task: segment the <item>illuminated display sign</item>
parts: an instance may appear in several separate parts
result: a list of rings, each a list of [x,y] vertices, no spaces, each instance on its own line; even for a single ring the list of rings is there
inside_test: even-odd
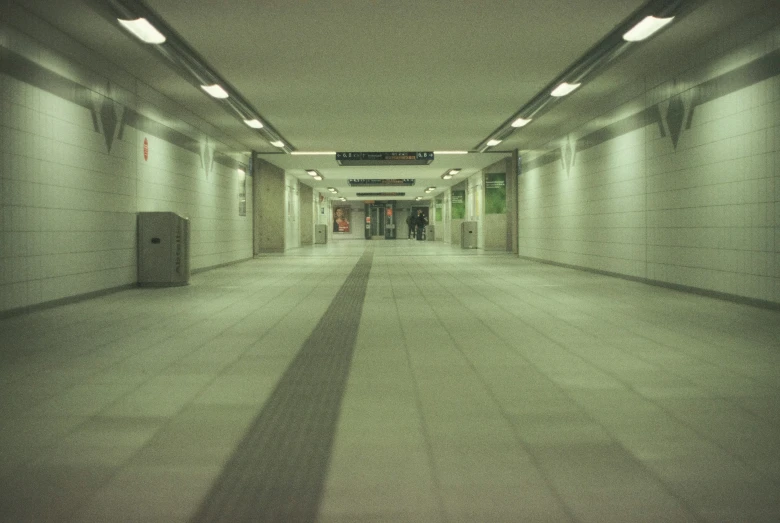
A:
[[[370,166],[393,165],[429,165],[434,159],[434,152],[336,152],[336,159],[337,163],[342,166]]]

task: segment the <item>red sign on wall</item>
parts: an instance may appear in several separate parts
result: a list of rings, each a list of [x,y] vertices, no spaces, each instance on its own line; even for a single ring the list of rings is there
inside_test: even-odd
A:
[[[148,159],[149,154],[149,150],[148,139],[144,137],[143,148],[144,160],[147,161]]]

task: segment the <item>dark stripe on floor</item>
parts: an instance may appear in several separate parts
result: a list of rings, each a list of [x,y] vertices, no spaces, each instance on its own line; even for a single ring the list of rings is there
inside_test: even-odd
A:
[[[316,327],[282,377],[244,439],[239,445],[194,518],[192,522],[263,522],[267,521],[308,522],[316,520],[327,471],[341,403],[346,385],[359,325],[373,254],[370,247],[359,260]]]

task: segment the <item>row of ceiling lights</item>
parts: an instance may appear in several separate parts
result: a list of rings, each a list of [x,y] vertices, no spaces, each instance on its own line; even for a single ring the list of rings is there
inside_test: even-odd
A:
[[[584,80],[622,53],[628,45],[647,39],[674,20],[675,16],[682,8],[683,0],[666,1],[650,2],[638,10],[626,23],[622,24],[598,43],[557,79],[535,97],[512,117],[495,131],[485,140],[476,147],[481,152],[498,145],[516,130],[529,124],[554,100],[567,96],[581,86]]]
[[[667,25],[676,17],[672,14],[680,9],[681,0],[663,3],[651,2],[638,11],[641,18],[625,32],[620,26],[601,41],[573,66],[561,76],[564,80],[555,80],[553,88],[549,88],[537,96],[477,147],[479,153],[498,145],[516,129],[528,125],[552,99],[565,97],[581,86],[585,78],[622,52],[626,44],[645,40]],[[204,66],[202,60],[181,41],[172,42],[164,50],[161,46],[169,39],[154,24],[173,34],[161,21],[157,20],[152,24],[147,17],[153,17],[151,12],[136,13],[135,10],[146,11],[140,3],[134,3],[131,10],[120,0],[109,0],[120,15],[117,19],[121,25],[143,42],[157,45],[165,56],[182,65],[191,72],[204,91],[216,99],[226,100],[233,109],[238,112],[244,123],[251,128],[260,130],[270,144],[292,154],[335,154],[335,152],[295,152],[275,131],[264,125],[253,109],[234,92],[233,99],[215,73]],[[439,151],[434,154],[467,154],[469,151]],[[623,32],[619,45],[614,36]],[[655,10],[655,15],[643,14],[649,10]],[[317,180],[317,175],[311,174]]]
[[[131,7],[121,0],[109,0],[117,15],[118,22],[132,34],[144,43],[156,45],[159,52],[189,72],[204,91],[215,99],[224,100],[239,116],[246,125],[259,131],[270,144],[287,152],[293,150],[277,132],[262,122],[255,109],[250,106],[238,93],[231,89],[232,93],[226,89],[227,83],[220,79],[217,74],[207,67],[202,59],[182,41],[174,36],[174,32],[139,2],[132,2]]]

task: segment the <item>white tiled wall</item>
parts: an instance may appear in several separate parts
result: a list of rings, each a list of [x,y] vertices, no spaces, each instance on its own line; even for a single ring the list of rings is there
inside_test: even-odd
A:
[[[664,137],[654,124],[577,153],[569,167],[561,160],[524,172],[519,181],[519,255],[770,302],[780,303],[780,80],[780,74],[695,107],[691,129],[683,127],[675,150],[666,120]],[[780,27],[683,74],[646,90],[644,95],[595,120],[592,127],[577,129],[550,145],[550,150],[577,139],[610,121],[616,121],[632,111],[657,104],[665,116],[671,97],[680,94],[688,117],[695,86],[780,48]]]
[[[116,136],[109,152],[102,132],[95,132],[91,110],[10,76],[0,73],[0,312],[131,284],[136,281],[136,213],[140,211],[173,211],[191,218],[191,267],[197,269],[252,257],[251,196],[247,203],[247,217],[238,217],[239,180],[237,170],[215,162],[208,173],[203,167],[199,155],[127,126],[121,141]],[[65,58],[29,37],[3,25],[0,44],[45,66],[56,63],[60,75]],[[90,94],[99,104],[106,93],[123,106],[136,108],[136,96],[114,84],[111,89]],[[101,71],[79,72],[76,64],[69,73],[72,79],[85,75],[99,76]],[[143,138],[149,140],[149,160],[143,160]],[[200,132],[190,126],[191,136],[206,141]],[[236,154],[235,160],[246,164],[247,159]]]

